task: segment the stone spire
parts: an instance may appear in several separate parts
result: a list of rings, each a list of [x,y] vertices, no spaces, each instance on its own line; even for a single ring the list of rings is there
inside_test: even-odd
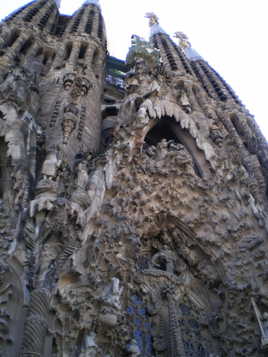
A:
[[[153,13],[151,12],[149,12],[145,14],[145,17],[149,19],[149,25],[151,30],[150,35],[151,37],[155,35],[155,34],[162,33],[166,33],[161,27],[159,24],[159,20],[157,16]]]
[[[192,75],[192,72],[189,61],[184,52],[181,48],[177,46],[167,33],[166,33],[159,24],[158,17],[154,13],[150,12],[145,14],[145,17],[149,19],[149,25],[151,30],[150,37],[150,42],[152,42],[154,47],[159,49],[164,65],[168,70],[175,71],[186,72]]]

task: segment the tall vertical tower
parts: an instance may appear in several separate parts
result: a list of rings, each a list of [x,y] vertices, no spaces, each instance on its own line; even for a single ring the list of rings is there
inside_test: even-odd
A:
[[[0,341],[0,356],[85,357],[111,357],[266,356],[268,347],[267,208],[268,146],[253,118],[227,83],[192,47],[187,37],[176,31],[174,40],[161,27],[155,14],[149,12],[150,41],[133,35],[126,62],[107,55],[105,26],[99,0],[88,0],[70,17],[58,12],[59,0],[36,0],[16,11],[0,24]]]
[[[43,120],[50,138],[48,143],[49,151],[58,146],[59,151],[65,156],[67,160],[73,160],[74,156],[79,153],[94,152],[98,151],[100,141],[101,119],[100,106],[101,97],[103,90],[104,63],[106,55],[106,33],[104,23],[99,4],[97,1],[86,1],[82,7],[76,11],[72,18],[62,32],[61,37],[62,41],[57,51],[54,62],[51,67],[46,80],[43,81],[43,89],[45,93],[43,97],[46,104],[46,109],[43,114]],[[61,137],[61,144],[58,138]],[[50,116],[50,120],[46,119]]]

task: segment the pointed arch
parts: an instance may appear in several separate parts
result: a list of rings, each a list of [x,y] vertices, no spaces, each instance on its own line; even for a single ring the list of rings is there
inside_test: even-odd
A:
[[[157,120],[153,126],[149,130],[146,134],[144,140],[148,145],[152,145],[156,146],[161,140],[165,139],[168,141],[172,140],[177,143],[182,144],[192,157],[193,163],[193,167],[195,172],[199,177],[203,177],[205,174],[208,175],[210,174],[209,166],[204,154],[197,146],[195,140],[186,129],[181,128],[180,124],[173,118],[165,116],[159,120]]]

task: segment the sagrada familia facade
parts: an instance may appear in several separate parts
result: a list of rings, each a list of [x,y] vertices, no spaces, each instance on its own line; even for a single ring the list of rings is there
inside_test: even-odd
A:
[[[35,0],[16,11],[0,23],[0,340],[0,357],[206,357],[267,356],[268,340],[268,275],[267,212],[268,146],[254,119],[227,83],[192,47],[187,37],[178,31],[173,38],[162,29],[155,14],[147,13],[151,33],[149,42],[133,34],[126,63],[108,55],[105,25],[98,0],[87,0],[72,16],[60,15],[57,0]]]

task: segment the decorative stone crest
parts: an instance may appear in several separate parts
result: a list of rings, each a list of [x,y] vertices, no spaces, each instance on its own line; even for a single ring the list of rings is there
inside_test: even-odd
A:
[[[65,90],[70,92],[71,97],[75,99],[76,98],[82,97],[87,95],[92,86],[91,82],[86,78],[85,77],[81,77],[75,73],[68,73],[64,76],[63,81],[63,86]]]

